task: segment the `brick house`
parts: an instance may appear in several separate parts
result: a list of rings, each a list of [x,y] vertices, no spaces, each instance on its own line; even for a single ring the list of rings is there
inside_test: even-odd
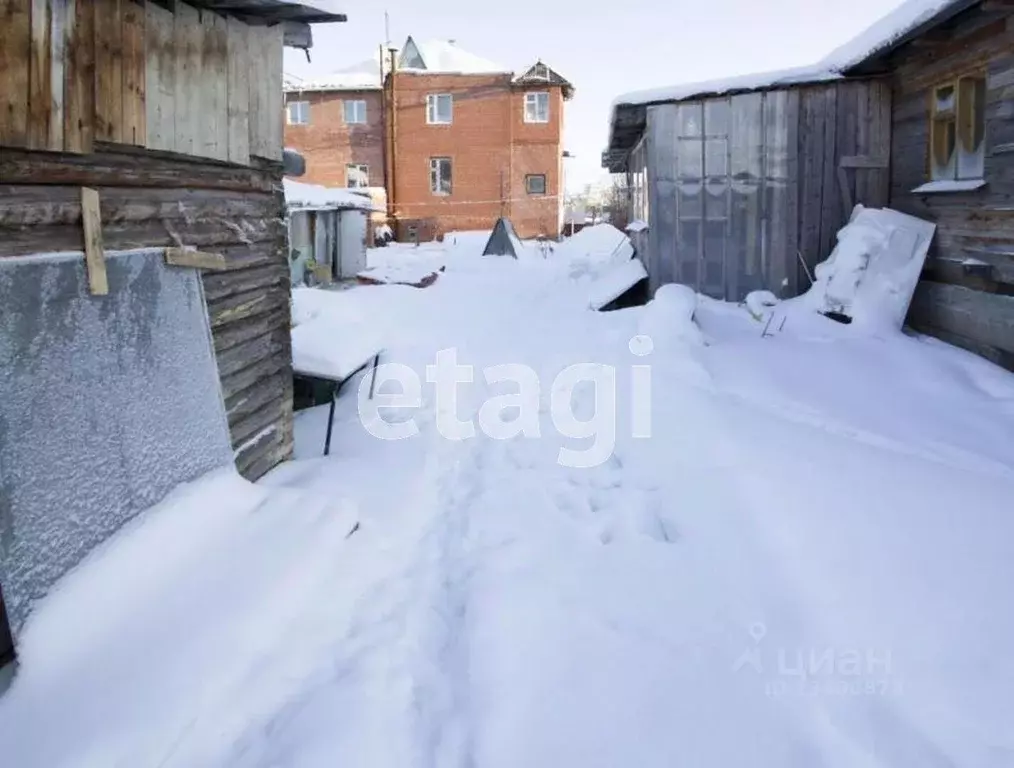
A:
[[[319,80],[287,84],[287,145],[301,150],[307,158],[307,181],[333,186],[359,185],[365,174],[368,185],[385,187],[389,214],[400,240],[434,239],[450,231],[490,229],[501,214],[509,217],[521,237],[557,236],[562,222],[562,137],[564,104],[573,94],[573,86],[541,61],[519,75],[463,50],[451,41],[416,42],[409,37],[397,58],[397,68],[381,80],[378,62],[368,62]]]

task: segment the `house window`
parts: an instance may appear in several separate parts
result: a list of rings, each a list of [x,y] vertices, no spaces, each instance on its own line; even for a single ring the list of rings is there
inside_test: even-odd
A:
[[[349,188],[365,188],[369,186],[369,178],[368,165],[364,164],[348,164],[346,167],[346,186]]]
[[[453,99],[452,94],[429,94],[427,97],[427,124],[451,124],[453,119]]]
[[[525,94],[525,99],[524,122],[529,123],[549,123],[549,92],[530,92]]]
[[[291,101],[287,103],[287,122],[292,125],[304,125],[309,124],[310,118],[310,103],[307,101]]]
[[[430,159],[430,180],[431,192],[436,195],[450,195],[452,191],[452,163],[450,158],[442,157]]]
[[[984,74],[963,76],[957,80],[936,86],[933,92],[930,138],[930,176],[933,181],[982,179],[984,175],[985,155],[985,110],[986,82]]]
[[[546,174],[530,174],[525,176],[525,186],[527,194],[532,195],[545,195],[547,187]]]
[[[365,100],[346,100],[343,102],[344,120],[345,124],[363,124],[367,122],[367,109]]]

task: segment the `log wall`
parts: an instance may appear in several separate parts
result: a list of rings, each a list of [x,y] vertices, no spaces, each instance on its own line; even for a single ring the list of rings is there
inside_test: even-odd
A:
[[[292,414],[290,325],[290,284],[280,165],[264,161],[243,169],[224,163],[97,142],[92,156],[5,149],[0,155],[0,256],[83,249],[80,186],[90,186],[98,190],[101,206],[103,243],[107,250],[183,245],[223,254],[227,269],[204,273],[204,286],[219,371],[238,469],[252,480],[292,454]]]
[[[901,49],[893,61],[894,96],[891,189],[891,207],[936,222],[938,230],[908,318],[910,326],[971,350],[1014,370],[1014,8],[984,4],[958,17],[954,22]],[[933,87],[961,75],[982,71],[987,73],[985,186],[975,191],[919,194],[912,191],[929,180],[930,95]]]

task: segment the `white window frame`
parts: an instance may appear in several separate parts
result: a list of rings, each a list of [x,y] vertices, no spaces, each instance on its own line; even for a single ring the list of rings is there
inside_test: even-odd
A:
[[[445,156],[439,157],[432,157],[429,159],[430,175],[430,184],[431,194],[439,196],[450,196],[453,191],[453,163],[452,158]],[[446,191],[442,187],[441,180],[443,175],[441,171],[445,162],[446,164],[447,172],[446,187]]]
[[[353,189],[363,189],[369,187],[369,166],[366,164],[348,163],[346,166],[346,188]],[[361,184],[353,184],[353,174],[349,172],[354,169],[355,174],[360,174],[365,181]]]
[[[290,125],[308,125],[310,122],[310,102],[307,100],[294,100],[286,102],[286,111],[287,123]]]
[[[363,124],[367,123],[367,102],[363,99],[348,99],[343,101],[343,119],[346,124]],[[353,114],[353,119],[349,120],[349,109],[351,106]]]
[[[538,173],[536,174],[525,174],[525,190],[527,195],[534,196],[546,196],[548,193],[548,178],[546,173]],[[541,178],[543,182],[543,188],[541,192],[534,192],[530,189],[529,180],[534,178]]]
[[[434,94],[428,94],[426,98],[426,122],[430,125],[445,125],[453,123],[453,94],[449,93],[436,93]],[[446,100],[447,108],[447,114],[442,116],[440,108],[441,100]]]
[[[545,91],[532,91],[525,93],[524,110],[524,123],[531,123],[544,124],[550,122],[550,105],[549,92]],[[544,102],[544,114],[540,114],[540,100]]]

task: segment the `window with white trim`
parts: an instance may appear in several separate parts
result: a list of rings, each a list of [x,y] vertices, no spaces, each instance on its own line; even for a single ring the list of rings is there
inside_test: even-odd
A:
[[[363,124],[367,122],[367,105],[365,100],[343,100],[343,106],[344,122],[347,124]]]
[[[525,96],[524,122],[529,123],[549,123],[549,92],[527,92]]]
[[[932,181],[983,179],[985,169],[985,135],[986,81],[984,72],[961,77],[956,80],[936,86],[933,91],[930,133],[930,176]]]
[[[529,174],[525,176],[525,183],[526,193],[530,195],[545,195],[547,191],[547,182],[545,174]]]
[[[427,124],[451,124],[453,121],[453,98],[452,94],[446,93],[440,94],[431,94],[427,95]]]
[[[450,195],[452,191],[452,162],[450,158],[444,157],[430,158],[430,180],[431,192],[436,195]]]
[[[346,184],[347,188],[365,188],[369,187],[369,172],[368,165],[364,164],[348,164],[346,167]]]
[[[310,101],[291,101],[286,104],[287,112],[287,122],[291,125],[305,125],[310,123]]]

